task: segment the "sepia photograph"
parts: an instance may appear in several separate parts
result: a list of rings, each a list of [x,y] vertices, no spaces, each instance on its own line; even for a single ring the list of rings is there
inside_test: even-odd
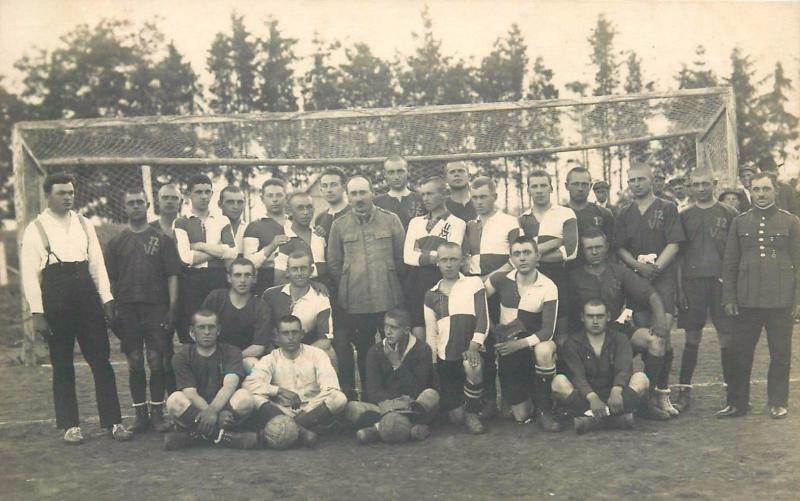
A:
[[[791,343],[800,321],[800,6],[798,0],[296,0],[0,0],[0,410],[0,498],[17,500],[220,499],[364,500],[797,499],[800,488],[800,421],[791,403],[800,391],[800,349]]]

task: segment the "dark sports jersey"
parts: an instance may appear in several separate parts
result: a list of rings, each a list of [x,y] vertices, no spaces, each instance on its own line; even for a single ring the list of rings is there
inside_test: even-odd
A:
[[[246,305],[240,309],[236,307],[231,303],[228,289],[217,289],[208,294],[201,308],[210,310],[217,313],[220,327],[220,333],[219,342],[237,346],[241,351],[252,345],[270,346],[270,331],[268,323],[268,315],[266,306],[257,296],[252,296]]]
[[[239,377],[240,385],[245,375],[241,350],[234,346],[219,342],[214,353],[208,357],[203,356],[198,353],[195,344],[184,345],[173,355],[172,364],[176,379],[177,389],[195,388],[200,396],[207,402],[211,402],[222,387],[224,377],[229,374],[234,374]]]
[[[622,263],[614,262],[607,262],[604,271],[599,277],[589,272],[582,266],[569,272],[567,283],[567,291],[570,298],[570,310],[568,314],[570,331],[575,331],[582,328],[581,315],[583,305],[588,299],[598,298],[602,299],[609,309],[609,321],[616,320],[622,312],[626,304],[644,305],[648,304],[649,298],[655,291],[651,284]]]
[[[578,233],[579,239],[588,229],[598,229],[604,232],[608,242],[613,248],[614,232],[614,217],[611,211],[594,203],[589,202],[586,207],[580,210],[572,208],[577,218]],[[576,261],[583,261],[582,253],[580,251]]]
[[[366,370],[368,376],[366,380],[366,401],[376,404],[389,399],[394,399],[405,395],[414,399],[424,390],[435,386],[434,372],[430,346],[410,335],[398,369],[394,369],[386,356],[384,349],[387,340],[374,344],[367,353]]]
[[[679,213],[687,239],[681,244],[683,278],[721,277],[725,247],[729,230],[733,219],[737,214],[736,209],[718,202],[711,207],[703,209],[696,206],[692,206]]]
[[[105,254],[105,262],[109,278],[113,285],[113,293],[116,300],[122,303],[140,302],[145,303],[165,303],[169,301],[167,282],[168,277],[178,275],[181,271],[181,264],[174,241],[159,231],[149,226],[145,231],[138,233],[125,229],[109,241]]]
[[[331,305],[329,297],[310,287],[306,294],[293,302],[291,295],[291,284],[284,284],[267,289],[262,296],[262,302],[265,306],[267,316],[264,322],[270,330],[275,329],[280,318],[290,314],[295,316],[301,321],[301,325],[306,334],[303,340],[305,344],[310,344],[319,339],[324,338],[332,339],[333,333],[331,315]]]
[[[427,340],[437,358],[441,360],[462,360],[462,356],[469,346],[471,340],[483,344],[488,332],[488,310],[485,290],[479,277],[461,277],[452,287],[448,295],[440,289],[441,281],[424,296],[424,305]]]
[[[387,193],[375,197],[374,204],[397,215],[401,221],[404,229],[407,229],[411,219],[424,214],[424,207],[420,196],[414,192],[409,192],[408,194],[399,199]]]
[[[347,213],[352,209],[349,205],[338,212],[333,214],[329,212],[329,210],[324,211],[316,216],[314,223],[316,232],[327,240],[329,238],[332,225],[334,221]]]
[[[167,233],[163,232],[160,223],[158,219],[155,220],[150,222],[149,225],[152,227],[157,231],[165,235],[174,241],[174,230],[171,230]]]
[[[471,199],[466,204],[462,204],[448,197],[446,201],[446,208],[450,213],[466,222],[473,220],[477,218],[477,212]]]
[[[258,251],[269,245],[276,236],[281,235],[285,233],[284,228],[280,223],[271,218],[264,217],[256,221],[249,223],[245,229],[244,238],[253,238],[258,239]]]
[[[593,392],[603,395],[608,394],[613,386],[627,386],[633,373],[632,357],[633,353],[631,344],[626,335],[607,329],[600,355],[596,355],[585,331],[578,335],[570,336],[559,351],[564,360],[567,370],[569,380],[583,397]]]
[[[654,254],[659,255],[669,243],[679,243],[685,240],[685,236],[676,205],[671,202],[657,197],[642,215],[636,203],[632,202],[620,210],[615,222],[614,235],[616,248],[625,248],[636,258],[640,255]]]
[[[521,295],[517,283],[517,269],[506,273],[501,271],[490,276],[487,282],[489,286],[489,295],[496,294],[500,297],[500,324],[507,325],[517,320],[523,324],[527,333],[533,334],[539,331],[542,327],[544,303],[551,301],[556,301],[556,314],[558,307],[558,290],[554,282],[542,273],[538,273],[536,282],[527,287],[524,295]]]

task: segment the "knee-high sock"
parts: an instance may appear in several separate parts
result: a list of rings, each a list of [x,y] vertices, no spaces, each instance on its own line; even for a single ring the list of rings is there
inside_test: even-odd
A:
[[[672,367],[672,363],[674,355],[674,351],[671,349],[665,352],[663,365],[659,373],[657,381],[657,388],[662,389],[669,389],[669,382],[670,372]]]
[[[466,412],[478,414],[482,409],[483,383],[471,383],[467,381],[465,382],[463,387],[466,403]]]
[[[553,405],[552,400],[552,395],[551,384],[555,374],[555,365],[551,368],[543,368],[537,365],[534,371],[536,371],[534,383],[534,393],[533,398],[537,413],[546,412],[552,412]]]
[[[180,415],[177,419],[180,425],[187,429],[192,430],[196,429],[196,424],[195,420],[200,413],[201,412],[199,408],[192,404]]]
[[[295,422],[300,426],[307,428],[311,428],[315,426],[328,424],[332,422],[334,417],[326,405],[324,403],[306,412],[302,412],[295,417]]]
[[[151,402],[163,402],[165,395],[165,372],[159,369],[155,371],[151,370],[149,384]]]
[[[650,382],[650,389],[653,390],[656,386],[660,373],[664,363],[664,356],[654,356],[648,352],[643,355],[644,363],[644,371]]]
[[[146,394],[147,389],[146,374],[144,368],[131,368],[129,372],[129,381],[131,396],[134,404],[140,404],[148,402]]]
[[[683,350],[679,378],[679,383],[687,385],[690,384],[697,364],[699,345],[686,343]]]

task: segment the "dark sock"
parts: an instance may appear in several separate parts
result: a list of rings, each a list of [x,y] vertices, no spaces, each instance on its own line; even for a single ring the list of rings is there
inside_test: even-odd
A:
[[[665,353],[664,358],[663,365],[659,373],[657,380],[657,388],[662,389],[669,389],[669,379],[674,355],[674,351],[670,349]]]
[[[131,368],[129,372],[129,381],[131,396],[134,403],[143,403],[147,401],[146,392],[147,385],[146,378],[146,374],[144,369],[135,369]]]
[[[268,402],[258,407],[254,413],[253,418],[253,423],[257,430],[263,430],[264,426],[273,418],[284,414],[278,407]]]
[[[165,397],[165,372],[161,370],[151,371],[149,385],[151,402],[163,402]]]
[[[686,343],[683,350],[679,378],[679,383],[682,384],[687,385],[691,384],[692,377],[697,364],[699,345]]]
[[[307,412],[302,412],[295,417],[295,421],[298,425],[309,429],[319,425],[325,425],[331,423],[334,417],[325,404],[324,403]]]
[[[537,413],[546,412],[552,412],[553,403],[552,402],[552,393],[551,386],[552,380],[555,374],[555,366],[551,369],[542,369],[537,366],[534,384],[534,391],[533,400]]]
[[[472,384],[474,383],[465,382],[463,387],[466,403],[466,412],[477,414],[482,410],[482,405],[483,385],[482,383]]]
[[[644,372],[650,382],[650,390],[653,390],[655,387],[664,362],[664,356],[654,356],[648,352],[643,355],[644,367]]]
[[[200,409],[193,405],[191,405],[176,419],[185,429],[193,430],[196,426],[195,420],[200,413]]]
[[[366,411],[357,419],[355,425],[356,429],[361,429],[369,427],[380,421],[381,417],[380,413],[373,411]]]

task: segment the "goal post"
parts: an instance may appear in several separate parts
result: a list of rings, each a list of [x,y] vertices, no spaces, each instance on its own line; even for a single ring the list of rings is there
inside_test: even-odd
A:
[[[517,214],[528,205],[526,172],[544,168],[553,174],[557,202],[561,202],[566,172],[577,163],[589,167],[594,179],[605,179],[612,186],[612,195],[624,190],[624,173],[633,161],[643,161],[664,168],[667,173],[685,173],[701,165],[714,171],[722,187],[734,186],[737,176],[736,123],[733,93],[730,86],[665,92],[552,100],[375,109],[353,109],[306,112],[56,120],[17,123],[13,135],[15,205],[19,240],[27,224],[44,206],[41,182],[48,173],[64,171],[76,176],[76,208],[97,223],[120,223],[123,218],[121,196],[128,187],[143,186],[151,199],[161,185],[170,181],[182,186],[191,174],[202,172],[246,188],[248,199],[256,201],[261,180],[278,174],[286,179],[294,189],[312,189],[320,172],[328,165],[342,166],[348,174],[357,172],[371,175],[378,189],[385,186],[379,166],[390,154],[407,158],[412,184],[429,175],[441,173],[443,163],[461,159],[474,163],[474,173],[492,176],[498,183],[498,201],[501,208]],[[260,209],[254,201],[249,209],[256,213]],[[27,327],[30,315],[24,312]]]

